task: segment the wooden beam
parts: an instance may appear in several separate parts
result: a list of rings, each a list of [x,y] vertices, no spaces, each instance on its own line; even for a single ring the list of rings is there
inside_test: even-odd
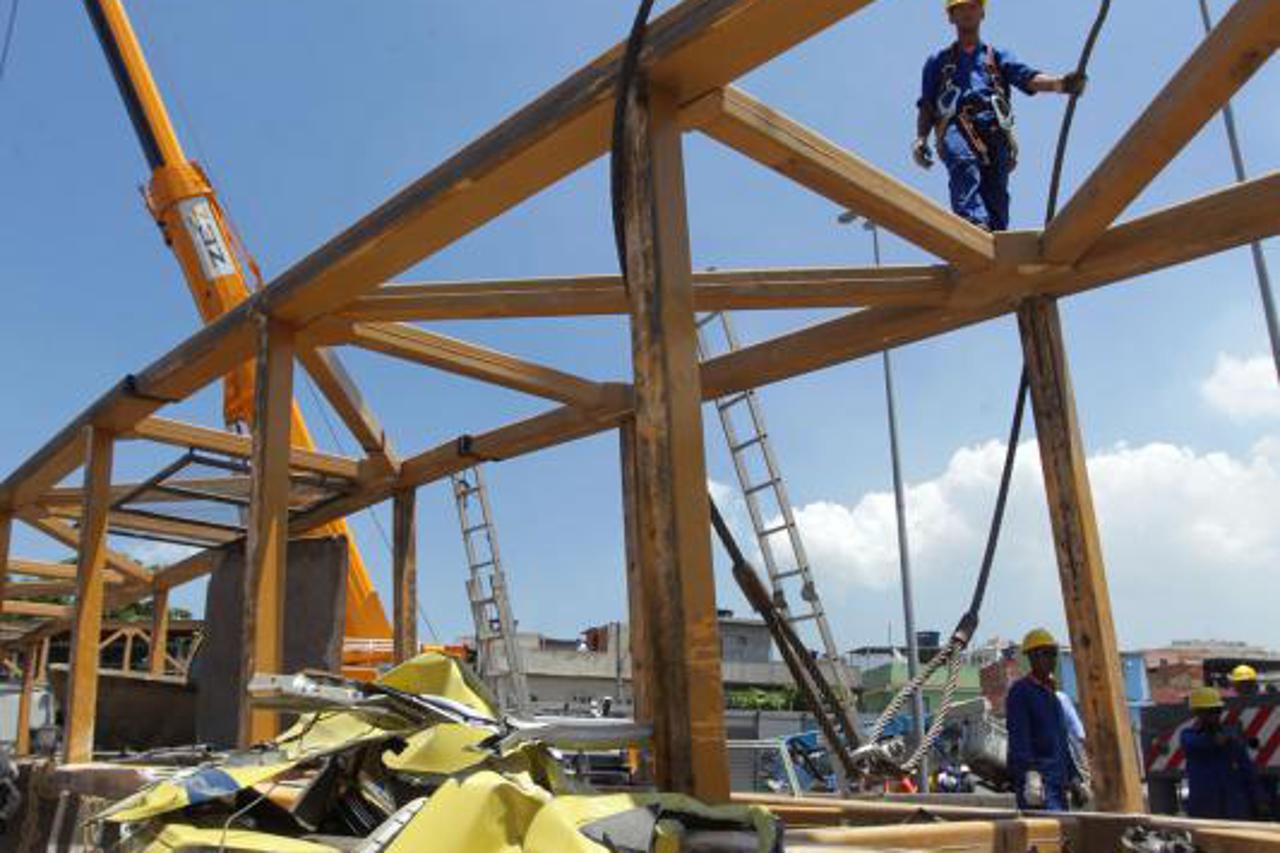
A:
[[[242,537],[240,532],[223,525],[212,524],[170,516],[163,516],[124,510],[115,510],[108,513],[108,525],[111,532],[133,533],[142,536],[152,536],[162,541],[191,542],[197,545],[212,546],[228,543]],[[55,507],[40,507],[49,517],[75,521],[79,519],[83,508],[63,505]],[[145,579],[150,581],[150,573]]]
[[[641,607],[652,667],[642,673],[650,679],[643,688],[653,709],[655,781],[660,789],[689,794],[708,802],[726,801],[729,794],[719,643],[712,564],[697,345],[683,171],[682,142],[675,96],[655,86],[649,92],[647,109],[637,98],[627,105],[630,133],[624,143],[632,168],[623,194],[626,270],[632,307],[632,358],[635,380],[637,497],[645,509],[637,547],[644,599]]]
[[[416,655],[418,648],[416,620],[417,608],[416,535],[416,489],[411,488],[396,492],[393,501],[393,616],[394,658],[396,663],[401,663]]]
[[[1071,263],[1082,257],[1105,230],[1233,95],[1267,60],[1280,44],[1280,7],[1272,0],[1236,0],[1220,21],[1047,227],[1043,241],[1044,256],[1051,262]]]
[[[31,712],[32,696],[39,651],[37,646],[29,644],[22,649],[23,668],[21,689],[15,725],[15,755],[22,758],[31,754]]]
[[[160,589],[153,596],[153,608],[148,667],[149,673],[153,676],[164,676],[166,662],[169,624],[169,589]]]
[[[1092,765],[1093,791],[1099,811],[1142,812],[1143,798],[1127,704],[1124,681],[1086,465],[1086,451],[1078,421],[1056,302],[1046,299],[1032,299],[1019,308],[1018,317],[1043,469],[1080,699]]]
[[[303,347],[298,352],[299,360],[329,403],[368,456],[378,461],[389,471],[396,470],[398,460],[382,425],[366,404],[356,384],[335,352],[327,348]]]
[[[416,363],[577,406],[592,407],[599,404],[602,392],[600,383],[459,340],[404,324],[358,323],[352,326],[349,342],[357,346]]]
[[[450,319],[571,316],[627,314],[630,309],[620,275],[586,275],[556,278],[387,285],[344,308],[340,316],[353,321],[425,321]],[[951,295],[950,272],[944,265],[865,268],[819,268],[732,270],[694,273],[694,304],[697,311],[706,311],[943,304]]]
[[[70,548],[82,550],[82,536],[80,531],[59,519],[39,514],[39,507],[34,510],[29,508],[23,510],[20,516],[23,522]],[[150,583],[152,574],[143,566],[125,555],[108,548],[104,545],[102,549],[106,565],[129,580]],[[98,498],[91,495],[86,485],[84,513],[93,502],[101,500],[104,519],[106,517],[107,497]]]
[[[252,466],[253,485],[247,532],[242,650],[241,689],[256,672],[277,673],[282,672],[285,575],[287,565],[290,433],[293,385],[294,331],[285,324],[260,315],[258,354],[255,373],[255,398]],[[273,738],[278,732],[278,715],[272,711],[252,708],[242,692],[240,723],[240,745],[244,747]]]
[[[200,450],[247,459],[252,456],[252,441],[251,437],[220,430],[157,417],[147,417],[121,435],[122,438],[141,439],[178,447]],[[287,452],[289,466],[297,470],[354,480],[360,478],[361,470],[358,460],[291,445]]]
[[[819,850],[884,850],[947,851],[951,853],[1022,853],[1032,849],[1046,853],[1059,853],[1071,849],[1069,841],[1073,823],[1072,818],[1025,818],[995,821],[980,820],[887,826],[798,829],[787,828],[787,849],[807,853]]]
[[[5,595],[7,600],[25,599],[52,596],[74,595],[77,589],[76,583],[72,580],[64,580],[62,581],[10,582],[6,587]]]
[[[64,758],[65,763],[80,763],[92,760],[97,705],[99,650],[105,589],[103,574],[107,559],[107,496],[110,489],[114,436],[103,429],[90,427],[85,430],[86,443],[84,484],[85,494],[82,534],[77,565],[78,587],[75,604],[68,683],[68,706],[65,711]]]
[[[712,138],[808,188],[844,208],[851,209],[931,253],[954,263],[959,269],[981,269],[995,262],[993,235],[946,210],[912,188],[736,88],[726,88],[708,94],[685,111],[684,120]]]
[[[6,600],[0,603],[0,614],[47,618],[65,619],[71,616],[74,608],[64,605],[41,602]]]
[[[14,574],[58,580],[75,580],[77,576],[76,569],[73,564],[59,563],[14,558],[9,560],[9,570],[10,576]],[[122,577],[114,571],[107,570],[104,574],[104,580],[109,584],[122,582]]]

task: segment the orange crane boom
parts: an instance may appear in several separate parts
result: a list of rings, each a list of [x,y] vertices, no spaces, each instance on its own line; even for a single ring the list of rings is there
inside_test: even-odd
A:
[[[235,251],[238,245],[211,184],[199,164],[186,158],[121,0],[83,0],[109,64],[145,156],[152,171],[146,194],[147,207],[178,261],[204,324],[212,323],[251,295],[244,272],[244,253]],[[344,520],[338,520],[320,529],[324,534],[346,536],[350,549],[346,591],[344,669],[353,674],[390,659],[391,627],[359,551]],[[253,361],[245,362],[224,378],[224,418],[229,428],[246,432],[253,422]],[[295,400],[291,417],[292,444],[311,450],[315,446]]]

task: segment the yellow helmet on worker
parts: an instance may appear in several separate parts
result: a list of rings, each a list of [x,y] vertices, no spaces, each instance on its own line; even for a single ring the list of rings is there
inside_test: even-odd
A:
[[[1252,667],[1246,664],[1240,664],[1230,671],[1229,678],[1232,683],[1236,683],[1256,681],[1258,677],[1257,671]]]
[[[1028,655],[1039,649],[1058,649],[1058,642],[1046,628],[1034,628],[1025,635],[1021,648],[1023,653]]]
[[[985,10],[986,0],[944,0],[944,12],[949,13],[952,8],[970,3],[975,3]]]
[[[1189,696],[1189,706],[1192,711],[1214,710],[1223,708],[1223,701],[1218,690],[1212,687],[1205,686],[1193,689]]]

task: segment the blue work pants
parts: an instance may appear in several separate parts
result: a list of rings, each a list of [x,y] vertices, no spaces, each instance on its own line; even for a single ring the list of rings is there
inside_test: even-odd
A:
[[[958,122],[949,122],[941,138],[940,156],[949,173],[951,207],[956,214],[989,231],[1002,231],[1007,229],[1009,222],[1009,202],[1008,181],[1012,163],[1007,139],[994,121],[977,120],[973,123],[988,147],[989,161],[986,165],[973,147]]]

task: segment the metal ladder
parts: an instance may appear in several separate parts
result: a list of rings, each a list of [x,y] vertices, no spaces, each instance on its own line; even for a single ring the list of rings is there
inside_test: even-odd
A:
[[[475,626],[478,673],[494,691],[503,710],[527,711],[529,704],[527,681],[516,633],[516,622],[512,614],[487,491],[481,468],[476,466],[452,475],[451,479],[469,571],[466,587]]]
[[[853,692],[846,668],[840,665],[840,655],[812,576],[810,565],[775,454],[769,441],[761,404],[754,390],[747,390],[716,399],[715,404],[770,582],[774,604],[785,621],[799,634],[802,623],[813,622],[834,681],[847,701],[852,701]],[[703,361],[740,349],[740,344],[728,312],[712,312],[700,317],[697,324],[699,357]],[[766,511],[761,497],[772,494],[777,511],[776,522]],[[743,411],[747,414],[743,426],[747,434],[741,437],[734,415]],[[789,603],[788,591],[794,591],[799,610],[793,610]]]

